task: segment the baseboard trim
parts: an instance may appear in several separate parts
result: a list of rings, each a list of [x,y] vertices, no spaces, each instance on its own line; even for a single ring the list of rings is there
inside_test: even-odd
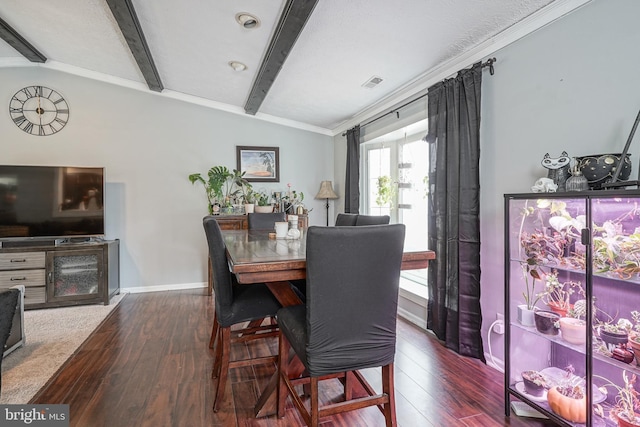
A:
[[[497,370],[502,373],[504,373],[504,361],[491,356],[488,352],[484,352],[486,353],[484,354],[487,366],[491,367]]]
[[[423,319],[413,314],[406,310],[401,307],[398,307],[398,315],[409,322],[414,324],[419,327],[423,329],[426,329],[426,321]]]
[[[207,283],[203,282],[197,282],[195,283],[173,284],[150,286],[128,287],[127,288],[121,287],[121,292],[137,293],[156,292],[163,291],[182,290],[203,288],[207,288]]]

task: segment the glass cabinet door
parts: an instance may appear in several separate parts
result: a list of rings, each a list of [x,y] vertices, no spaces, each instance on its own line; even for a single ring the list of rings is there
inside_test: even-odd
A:
[[[579,407],[578,414],[562,412],[562,405],[556,407],[554,386],[571,387],[579,385],[586,394],[585,380],[589,364],[586,348],[590,330],[587,320],[587,307],[588,287],[586,269],[587,246],[583,243],[583,234],[586,227],[588,202],[586,198],[570,198],[544,194],[527,198],[507,199],[506,259],[507,287],[506,291],[509,317],[506,352],[506,377],[508,393],[547,413],[558,421],[569,424],[587,422],[587,399],[578,400],[572,409]]]
[[[100,287],[101,273],[103,270],[103,250],[84,250],[82,251],[60,251],[50,252],[47,254],[48,272],[48,280],[50,285],[48,288],[48,301],[58,301],[74,299],[89,299],[97,297]]]
[[[640,330],[640,229],[640,197],[618,197],[595,197],[591,203],[592,233],[593,343],[593,382],[604,394],[600,408],[603,418],[614,426],[626,401],[627,413],[640,412],[638,395],[635,396],[635,409],[633,393],[640,389],[635,379],[640,373],[640,351],[634,349],[640,348],[639,334]],[[620,425],[638,425],[637,423]]]

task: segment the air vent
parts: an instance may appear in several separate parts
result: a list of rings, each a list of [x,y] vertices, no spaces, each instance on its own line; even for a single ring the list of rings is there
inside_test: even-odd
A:
[[[377,76],[373,76],[363,84],[361,85],[366,88],[370,88],[370,89],[375,87],[383,81],[383,79],[382,78]]]

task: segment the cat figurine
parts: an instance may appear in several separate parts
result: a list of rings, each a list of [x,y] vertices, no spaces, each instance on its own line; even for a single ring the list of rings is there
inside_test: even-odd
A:
[[[548,171],[547,177],[552,180],[558,186],[557,191],[562,192],[566,191],[566,182],[570,175],[570,160],[571,160],[566,151],[563,151],[559,157],[553,158],[547,153],[544,157],[541,163]]]

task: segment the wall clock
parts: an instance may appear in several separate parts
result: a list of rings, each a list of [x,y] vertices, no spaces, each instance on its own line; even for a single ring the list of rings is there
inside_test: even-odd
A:
[[[39,136],[45,136],[54,134],[61,130],[67,123],[69,119],[69,108],[65,99],[57,92],[47,87],[33,85],[19,90],[12,98],[10,102],[9,109],[10,115],[13,121],[20,129],[29,134]]]

